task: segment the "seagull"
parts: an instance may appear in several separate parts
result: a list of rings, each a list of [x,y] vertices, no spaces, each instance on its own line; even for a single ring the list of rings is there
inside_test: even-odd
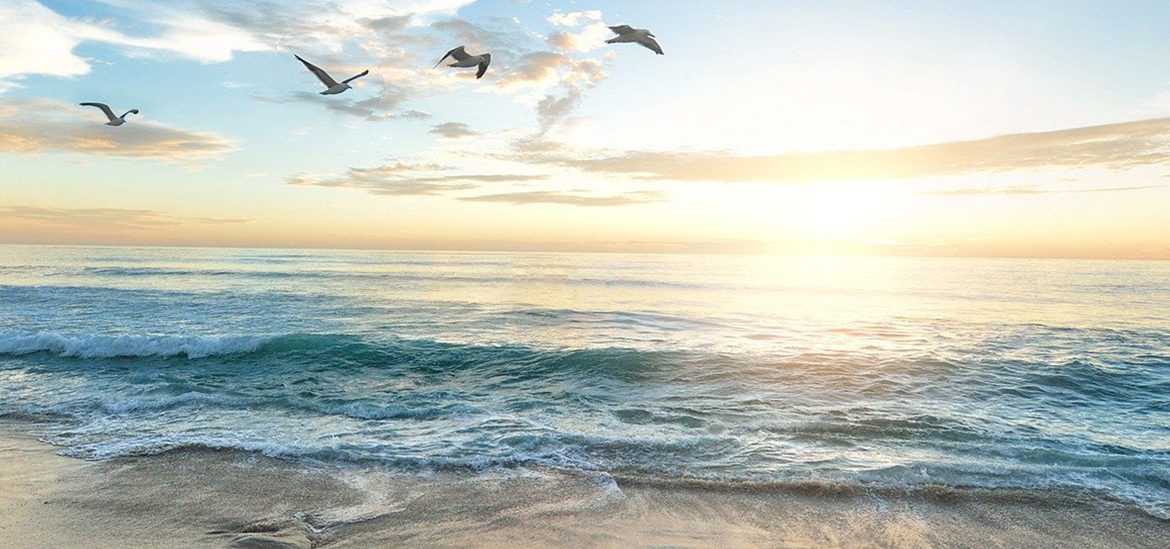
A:
[[[332,95],[339,94],[351,88],[349,83],[370,73],[368,69],[339,83],[333,79],[330,75],[320,68],[310,63],[302,58],[298,55],[294,54],[295,57],[305,65],[307,69],[315,75],[328,89],[319,93],[322,95]]]
[[[659,55],[663,55],[663,51],[654,38],[656,37],[649,31],[645,29],[635,29],[627,25],[609,26],[609,29],[618,35],[605,42],[610,44],[617,43],[636,43],[653,51]]]
[[[448,65],[450,67],[464,68],[478,66],[478,70],[475,78],[480,79],[484,75],[491,61],[491,53],[485,53],[475,56],[468,54],[465,50],[465,46],[460,46],[449,51],[434,67],[438,67],[445,60],[449,57],[453,57],[457,61]]]
[[[90,106],[99,108],[102,110],[109,120],[106,125],[117,127],[123,125],[126,121],[125,117],[131,114],[139,114],[139,109],[131,109],[120,116],[116,116],[108,105],[103,103],[91,102],[82,102],[80,106]]]

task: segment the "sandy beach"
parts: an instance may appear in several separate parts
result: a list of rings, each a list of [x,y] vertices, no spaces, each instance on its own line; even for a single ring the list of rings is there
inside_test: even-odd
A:
[[[528,546],[1037,547],[1164,547],[1170,544],[1170,524],[1122,504],[1055,493],[1043,500],[1006,491],[999,493],[925,490],[903,495],[867,493],[812,484],[772,489],[718,488],[697,483],[666,486],[588,475],[547,473],[414,476],[305,465],[236,451],[178,450],[159,455],[90,462],[55,455],[53,447],[38,442],[27,426],[7,424],[0,432],[0,531],[7,547],[227,547]]]

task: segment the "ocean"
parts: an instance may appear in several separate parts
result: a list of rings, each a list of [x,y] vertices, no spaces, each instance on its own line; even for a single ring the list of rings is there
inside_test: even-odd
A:
[[[252,452],[297,463],[424,477],[450,471],[496,478],[542,471],[580,472],[615,482],[766,489],[816,485],[879,493],[945,489],[1011,490],[1015,493],[1070,493],[1128,504],[1160,519],[1170,519],[1170,262],[927,258],[807,258],[736,256],[0,246],[0,415],[29,423],[62,455],[96,461],[196,448]]]

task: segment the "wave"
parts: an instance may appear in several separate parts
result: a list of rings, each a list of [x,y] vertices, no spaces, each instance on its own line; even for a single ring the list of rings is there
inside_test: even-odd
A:
[[[771,355],[693,350],[656,350],[598,346],[572,349],[399,338],[389,334],[303,333],[205,336],[0,333],[0,412],[33,417],[44,411],[66,417],[55,440],[70,455],[91,459],[162,453],[182,448],[235,449],[295,460],[354,463],[408,470],[548,467],[670,480],[676,476],[713,474],[705,481],[749,484],[772,474],[806,478],[848,486],[927,486],[1102,490],[1169,516],[1165,468],[1170,456],[1162,426],[1136,411],[1164,406],[1158,389],[1166,387],[1166,355],[1155,345],[1141,355],[1072,353],[1061,359],[1011,355],[980,363],[988,353],[889,353],[826,349]]]
[[[806,471],[788,471],[783,478],[767,478],[713,475],[699,476],[618,466],[598,466],[566,451],[520,452],[508,455],[445,456],[403,455],[372,457],[350,443],[311,448],[290,443],[224,434],[172,434],[146,436],[64,448],[58,454],[88,460],[103,460],[133,457],[154,457],[186,452],[243,452],[315,466],[353,467],[427,476],[436,472],[455,472],[524,475],[540,471],[570,474],[598,474],[613,481],[618,488],[637,486],[663,489],[765,494],[785,493],[803,496],[837,498],[874,497],[893,498],[909,497],[944,503],[967,501],[1069,505],[1096,499],[1131,505],[1151,516],[1170,521],[1170,503],[1144,490],[1056,472],[1049,475],[1022,477],[1012,474],[992,476],[972,476],[971,472],[944,466],[935,470],[926,478],[916,474],[891,475],[889,470],[876,471],[880,476],[863,472],[831,478],[817,478],[819,474]],[[891,469],[905,471],[906,466]]]
[[[161,412],[184,407],[215,407],[227,409],[252,409],[263,404],[261,400],[221,394],[215,394],[190,391],[175,395],[153,396],[125,399],[111,397],[103,398],[99,407],[101,412],[118,415],[129,414],[139,412]]]
[[[424,339],[400,339],[372,340],[355,335],[341,334],[229,335],[222,336],[150,335],[71,335],[51,333],[22,334],[0,332],[0,356],[18,356],[42,353],[66,358],[91,359],[170,357],[202,359],[246,354],[255,358],[269,355],[289,361],[273,361],[272,366],[296,367],[296,360],[309,360],[320,366],[407,367],[415,371],[432,372],[506,369],[534,373],[589,371],[595,374],[632,375],[687,363],[693,352],[644,350],[616,347],[599,347],[578,349],[538,348],[522,345],[467,344]]]
[[[503,275],[484,273],[455,274],[426,271],[355,271],[351,269],[284,270],[237,268],[186,268],[164,267],[109,266],[73,268],[40,267],[46,276],[70,275],[88,277],[133,278],[157,277],[161,278],[184,277],[207,277],[212,278],[235,277],[247,279],[357,280],[432,283],[460,283],[480,285],[527,283],[615,287],[730,290],[747,290],[755,286],[702,283],[634,277],[585,277],[556,274]],[[24,267],[13,271],[18,272],[30,272],[30,268]]]
[[[220,337],[192,336],[99,335],[76,336],[48,333],[33,334],[0,334],[0,355],[18,356],[39,353],[46,353],[62,357],[88,358],[171,357],[184,356],[191,359],[195,359],[221,355],[247,353],[255,351],[274,339],[266,336],[224,336]]]
[[[870,497],[896,498],[908,497],[941,503],[955,503],[963,501],[977,501],[983,503],[1026,504],[1067,507],[1088,503],[1094,499],[1130,505],[1155,518],[1170,521],[1170,505],[1163,501],[1130,491],[1106,487],[1089,487],[1055,479],[1048,482],[1005,484],[999,485],[984,483],[909,482],[861,480],[822,480],[818,479],[764,480],[714,479],[686,477],[661,477],[636,474],[611,473],[612,477],[619,487],[640,486],[664,489],[709,491],[758,494],[783,493],[805,496],[839,498]]]

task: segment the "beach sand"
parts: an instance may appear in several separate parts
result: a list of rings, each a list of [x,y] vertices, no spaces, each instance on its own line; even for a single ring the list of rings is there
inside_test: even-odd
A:
[[[1018,547],[1170,547],[1170,523],[1120,503],[1062,493],[1048,494],[931,489],[881,494],[818,484],[747,488],[700,483],[667,484],[595,474],[535,473],[530,475],[454,474],[407,475],[322,465],[313,467],[243,452],[188,449],[158,455],[89,462],[55,455],[55,448],[36,441],[35,426],[0,424],[0,547],[380,547],[549,546]]]

